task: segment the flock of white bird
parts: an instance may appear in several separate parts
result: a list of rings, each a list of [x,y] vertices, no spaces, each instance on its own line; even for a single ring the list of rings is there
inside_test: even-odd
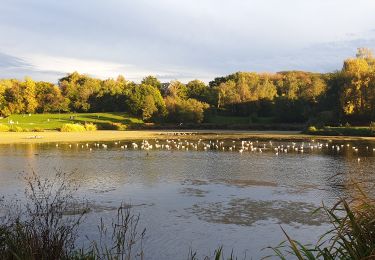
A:
[[[195,151],[200,150],[206,151],[210,150],[239,152],[241,154],[246,152],[261,153],[265,151],[273,151],[277,157],[280,153],[288,153],[292,152],[299,153],[303,153],[307,151],[311,152],[315,150],[329,149],[337,153],[346,149],[350,149],[354,154],[358,154],[359,148],[348,143],[346,145],[342,144],[333,144],[332,141],[322,142],[316,142],[312,140],[309,142],[292,142],[285,144],[274,143],[273,141],[263,142],[247,140],[234,140],[230,141],[216,140],[190,140],[172,139],[160,140],[154,139],[153,141],[143,140],[140,142],[125,142],[117,141],[111,144],[118,147],[118,146],[122,149],[143,150],[147,151],[154,150],[180,150],[184,151],[195,150]],[[109,145],[104,143],[83,144],[77,143],[76,147],[86,148],[91,152],[93,148],[100,149],[98,148],[107,149]],[[375,152],[375,148],[371,148],[367,145],[365,150]],[[69,148],[73,148],[73,144],[68,144]],[[55,147],[59,147],[58,143]],[[359,156],[357,161],[360,161]]]

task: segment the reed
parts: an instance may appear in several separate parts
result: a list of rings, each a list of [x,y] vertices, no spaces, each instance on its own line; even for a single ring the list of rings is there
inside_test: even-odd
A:
[[[362,190],[358,184],[353,184],[355,185],[359,195],[354,198],[349,200],[345,199],[340,199],[331,207],[324,205],[318,210],[323,210],[328,217],[332,228],[322,235],[315,245],[303,245],[301,242],[294,240],[283,230],[287,240],[283,241],[278,247],[268,247],[281,259],[288,259],[293,256],[300,260],[305,259],[313,260],[314,259],[375,259],[375,201],[371,198]]]

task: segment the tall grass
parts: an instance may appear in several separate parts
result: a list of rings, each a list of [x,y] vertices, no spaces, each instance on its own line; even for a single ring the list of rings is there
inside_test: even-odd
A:
[[[143,245],[146,229],[139,231],[138,225],[139,221],[139,216],[132,215],[129,207],[122,205],[118,208],[116,217],[112,221],[110,227],[101,219],[98,229],[100,237],[98,241],[92,240],[88,248],[82,248],[75,253],[75,259],[98,259],[119,260],[144,259]]]
[[[309,245],[303,245],[301,242],[294,240],[283,230],[287,240],[283,242],[277,247],[270,247],[280,259],[288,259],[292,256],[300,260],[305,259],[313,260],[318,259],[375,259],[375,201],[366,195],[356,183],[359,196],[350,200],[340,199],[334,206],[330,207],[324,205],[318,210],[323,210],[328,217],[331,225],[331,229],[322,235],[315,246]]]
[[[101,220],[98,229],[100,241],[89,241],[90,247],[77,248],[76,241],[78,234],[78,229],[86,214],[90,209],[85,201],[76,198],[75,193],[78,188],[72,180],[72,176],[58,171],[53,178],[42,178],[33,172],[30,176],[25,177],[26,184],[25,197],[26,201],[22,203],[20,200],[10,201],[0,198],[0,211],[5,210],[6,214],[0,216],[0,259],[12,260],[17,259],[35,260],[64,259],[101,259],[128,260],[136,258],[144,259],[143,246],[143,241],[145,234],[145,229],[140,232],[138,227],[139,217],[132,215],[129,206],[121,205],[110,225]]]
[[[76,188],[69,180],[66,174],[58,172],[54,178],[46,179],[42,179],[34,173],[24,179],[27,184],[25,192],[25,202],[16,201],[15,203],[4,205],[5,201],[2,202],[2,208],[7,209],[8,213],[3,217],[0,226],[0,254],[3,259],[65,259],[69,257],[69,253],[74,249],[74,243],[77,236],[77,229],[83,217],[85,211],[80,211],[74,206],[76,201],[73,195]],[[72,214],[66,215],[67,211]]]

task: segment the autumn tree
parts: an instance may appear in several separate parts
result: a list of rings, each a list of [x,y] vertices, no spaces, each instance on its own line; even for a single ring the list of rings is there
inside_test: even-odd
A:
[[[23,99],[24,99],[25,107],[24,112],[29,113],[34,113],[38,105],[36,97],[35,88],[35,83],[31,78],[27,77],[26,77],[24,82],[21,83]]]
[[[51,83],[47,82],[39,81],[41,82],[36,82],[36,88],[35,86],[36,93],[36,97],[38,105],[36,109],[37,112],[42,113],[64,112],[68,112],[68,100],[63,96],[59,87]]]
[[[174,97],[174,98],[178,98],[187,99],[188,97],[188,90],[187,86],[179,81],[175,80],[176,81],[171,81],[168,87],[168,95]]]
[[[343,87],[343,91],[341,97],[341,102],[343,110],[346,115],[359,114],[363,114],[369,111],[369,103],[367,99],[368,97],[370,78],[371,74],[369,65],[365,59],[359,58],[353,58],[345,60],[342,71],[345,78],[345,83]]]

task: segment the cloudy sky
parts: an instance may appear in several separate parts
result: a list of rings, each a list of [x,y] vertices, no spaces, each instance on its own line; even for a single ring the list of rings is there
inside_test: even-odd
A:
[[[188,0],[16,0],[1,0],[0,9],[0,78],[22,78],[27,75],[39,80],[48,80],[56,82],[58,78],[69,72],[76,71],[103,78],[112,77],[122,74],[128,79],[138,81],[145,75],[155,75],[164,81],[175,79],[185,81],[196,78],[207,81],[219,76],[238,71],[273,72],[292,69],[325,72],[340,69],[344,58],[354,55],[357,47],[366,47],[375,48],[375,0]]]

